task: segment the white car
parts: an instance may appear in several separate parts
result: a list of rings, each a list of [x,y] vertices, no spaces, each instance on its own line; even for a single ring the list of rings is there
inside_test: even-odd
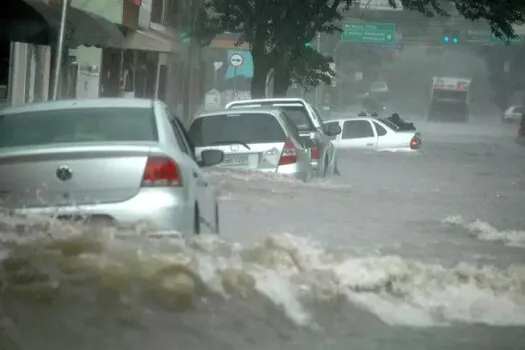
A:
[[[331,129],[323,126],[323,120],[315,108],[303,99],[297,98],[273,98],[269,99],[261,99],[238,101],[229,102],[224,109],[268,108],[279,109],[283,110],[293,123],[307,147],[311,148],[311,164],[320,176],[326,176],[332,174],[339,174],[337,163],[335,148],[331,144],[330,139],[341,132],[340,128]]]
[[[503,114],[501,117],[503,123],[504,122],[516,122],[520,121],[525,110],[523,106],[510,106]]]
[[[408,131],[401,130],[397,125],[385,119],[366,117],[357,117],[355,118],[346,118],[327,121],[325,125],[333,123],[337,124],[342,128],[342,133],[333,138],[332,142],[337,149],[360,149],[383,150],[417,150],[421,148],[421,133],[414,130]]]
[[[248,170],[254,170],[264,172],[273,172],[294,177],[306,181],[312,178],[314,174],[314,169],[311,164],[310,149],[306,147],[293,122],[285,112],[277,108],[269,109],[240,108],[236,109],[212,112],[199,115],[192,123],[189,129],[189,137],[195,147],[197,160],[203,151],[216,149],[224,152],[224,158],[220,165],[229,169]]]

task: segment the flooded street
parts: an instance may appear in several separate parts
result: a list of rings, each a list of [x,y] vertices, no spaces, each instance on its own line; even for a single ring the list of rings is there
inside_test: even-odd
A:
[[[517,127],[492,121],[464,124],[414,122],[423,135],[422,152],[340,152],[338,162],[342,176],[306,184],[265,174],[248,174],[214,170],[211,174],[221,192],[221,236],[204,236],[184,241],[142,238],[138,231],[128,233],[135,238],[117,238],[111,232],[90,230],[55,224],[48,228],[15,233],[16,224],[5,218],[1,235],[3,262],[0,268],[0,350],[79,350],[258,349],[410,350],[429,349],[524,349],[525,340],[525,149],[513,143]]]

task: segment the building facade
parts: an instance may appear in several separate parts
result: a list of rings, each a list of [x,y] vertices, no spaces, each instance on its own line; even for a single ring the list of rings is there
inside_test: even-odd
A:
[[[201,49],[187,38],[199,0],[68,0],[65,43],[61,71],[59,98],[133,97],[156,98],[166,101],[181,117],[193,114],[192,105],[198,105],[204,96],[205,75],[206,71]],[[15,105],[50,99],[51,92],[62,0],[7,0],[9,4],[7,12],[0,15],[0,39],[1,49],[0,75],[0,103]]]

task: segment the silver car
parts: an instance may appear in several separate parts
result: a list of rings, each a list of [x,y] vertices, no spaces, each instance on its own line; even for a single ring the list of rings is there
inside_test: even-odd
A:
[[[310,149],[311,163],[319,176],[326,176],[332,174],[339,174],[336,151],[331,142],[331,138],[341,133],[339,126],[332,124],[329,128],[325,128],[321,117],[314,107],[303,99],[297,98],[268,98],[266,99],[242,100],[232,101],[225,106],[225,109],[267,108],[280,109],[284,111],[288,116],[297,129],[306,147]]]
[[[310,163],[309,150],[303,145],[300,137],[294,125],[283,111],[276,109],[257,109],[249,108],[245,110],[241,109],[214,112],[200,115],[193,121],[189,130],[189,136],[196,148],[196,154],[198,158],[201,151],[212,149],[218,149],[224,152],[224,160],[220,165],[234,169],[246,169],[292,175],[307,182],[314,175],[314,170]]]
[[[157,234],[186,233],[200,233],[202,229],[216,233],[219,229],[219,214],[216,194],[201,167],[219,164],[223,158],[223,153],[217,150],[200,153],[200,165],[196,161],[185,131],[179,120],[170,114],[165,104],[158,101],[134,99],[94,99],[47,102],[0,110],[0,197],[4,210],[20,215],[55,217],[59,219],[109,223],[117,226],[128,226],[138,222],[146,223]]]

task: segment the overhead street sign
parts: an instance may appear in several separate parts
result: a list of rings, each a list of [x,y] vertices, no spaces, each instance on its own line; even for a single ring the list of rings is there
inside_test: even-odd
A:
[[[239,54],[233,54],[230,58],[230,64],[234,67],[238,67],[242,65],[244,60],[242,56]]]
[[[395,42],[396,26],[394,23],[348,23],[343,26],[343,31],[341,34],[341,40],[346,42],[365,43],[387,44]]]

